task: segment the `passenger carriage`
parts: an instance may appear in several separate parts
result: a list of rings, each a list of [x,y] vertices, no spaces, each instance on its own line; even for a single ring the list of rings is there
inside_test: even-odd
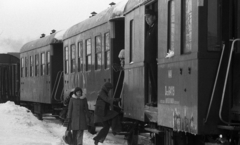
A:
[[[9,53],[5,54],[0,54],[0,103],[4,103],[8,101],[14,101],[17,103],[19,103],[20,89],[19,91],[20,84],[19,86],[20,78],[19,68],[20,60],[19,58],[20,54],[18,53]]]
[[[175,0],[141,0],[137,1],[133,0],[129,0],[125,10],[125,73],[123,95],[123,104],[124,116],[138,121],[139,126],[143,127],[144,130],[137,128],[138,132],[150,131],[154,136],[155,144],[173,145],[182,144],[214,144],[209,142],[212,137],[216,144],[219,133],[224,135],[228,141],[234,144],[238,143],[239,121],[239,104],[237,103],[239,99],[239,63],[239,30],[240,24],[239,18],[240,2],[236,0],[231,1],[225,0],[213,0],[209,1],[205,0],[183,0],[179,1]],[[144,60],[145,48],[146,25],[144,15],[146,9],[151,9],[158,13],[158,56],[157,60],[158,64],[158,101],[156,107],[147,104],[151,101],[150,86]]]
[[[127,1],[123,1],[117,5],[112,6],[101,12],[69,28],[64,35],[63,39],[64,69],[64,97],[67,97],[71,89],[78,86],[86,90],[90,110],[95,110],[95,102],[102,85],[106,82],[110,82],[114,84],[114,88],[118,90],[115,97],[119,97],[119,93],[121,90],[122,81],[119,81],[119,67],[114,68],[113,64],[114,65],[116,64],[121,65],[118,56],[121,49],[124,49],[124,21],[123,12]]]
[[[20,99],[23,105],[25,105],[31,108],[33,112],[37,114],[41,117],[43,113],[52,113],[60,111],[55,109],[62,107],[62,103],[63,97],[62,98],[63,86],[63,64],[62,66],[63,60],[62,58],[63,54],[63,49],[62,36],[65,31],[56,32],[54,31],[51,35],[29,42],[24,45],[23,46],[20,51],[20,56],[21,64],[20,69],[21,75],[20,79],[21,83],[21,88]]]

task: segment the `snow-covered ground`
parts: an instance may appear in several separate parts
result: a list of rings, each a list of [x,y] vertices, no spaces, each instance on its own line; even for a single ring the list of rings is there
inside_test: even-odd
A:
[[[66,128],[59,123],[54,122],[50,119],[44,119],[44,121],[38,120],[27,108],[16,105],[12,102],[9,101],[5,103],[0,103],[0,145],[65,145],[61,139],[65,132]],[[119,138],[108,135],[108,136],[104,143],[98,145],[123,145],[127,143],[120,137]],[[84,145],[93,145],[93,139],[92,141],[93,136],[86,131],[85,131],[83,140]]]

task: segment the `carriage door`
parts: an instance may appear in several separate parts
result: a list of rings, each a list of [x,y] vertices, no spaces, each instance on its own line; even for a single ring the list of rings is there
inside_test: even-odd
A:
[[[225,49],[222,61],[223,65],[221,72],[224,73],[224,79],[228,72],[228,83],[226,84],[225,101],[227,101],[227,96],[232,96],[232,99],[230,103],[230,107],[234,114],[240,114],[240,0],[212,0],[208,2],[208,10],[213,10],[211,14],[208,14],[208,47],[212,50],[216,50],[220,51],[225,45]],[[229,60],[231,60],[231,63],[229,71],[227,69]],[[232,47],[233,48],[232,59],[230,53]]]
[[[232,111],[235,113],[239,115],[240,113],[240,1],[238,0],[233,0],[229,1],[227,0],[225,1],[229,2],[230,7],[229,24],[229,28],[230,44],[228,49],[234,48],[232,59],[232,69],[230,72],[231,79],[232,85],[231,83],[233,89],[231,90],[232,92],[233,101],[232,106],[233,104]]]

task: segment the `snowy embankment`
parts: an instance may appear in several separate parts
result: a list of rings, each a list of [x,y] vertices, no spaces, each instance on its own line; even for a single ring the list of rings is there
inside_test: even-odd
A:
[[[65,127],[58,123],[54,123],[53,121],[49,120],[39,121],[27,108],[16,105],[12,102],[9,101],[5,103],[0,103],[0,145],[63,145],[62,137],[66,129]],[[117,139],[109,135],[103,145],[121,145],[125,144],[125,141]],[[92,141],[93,136],[86,131],[85,130],[84,139],[84,145],[93,145],[93,139]]]

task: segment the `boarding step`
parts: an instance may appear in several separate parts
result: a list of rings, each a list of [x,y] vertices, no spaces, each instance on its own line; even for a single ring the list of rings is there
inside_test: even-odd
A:
[[[158,133],[163,132],[155,128],[144,128],[146,131],[154,133]]]
[[[240,126],[231,126],[223,125],[219,125],[218,128],[221,129],[235,131],[240,131]]]
[[[158,108],[157,107],[147,106],[146,104],[145,109],[145,116],[147,120],[147,121],[152,122],[157,122],[158,118]]]

